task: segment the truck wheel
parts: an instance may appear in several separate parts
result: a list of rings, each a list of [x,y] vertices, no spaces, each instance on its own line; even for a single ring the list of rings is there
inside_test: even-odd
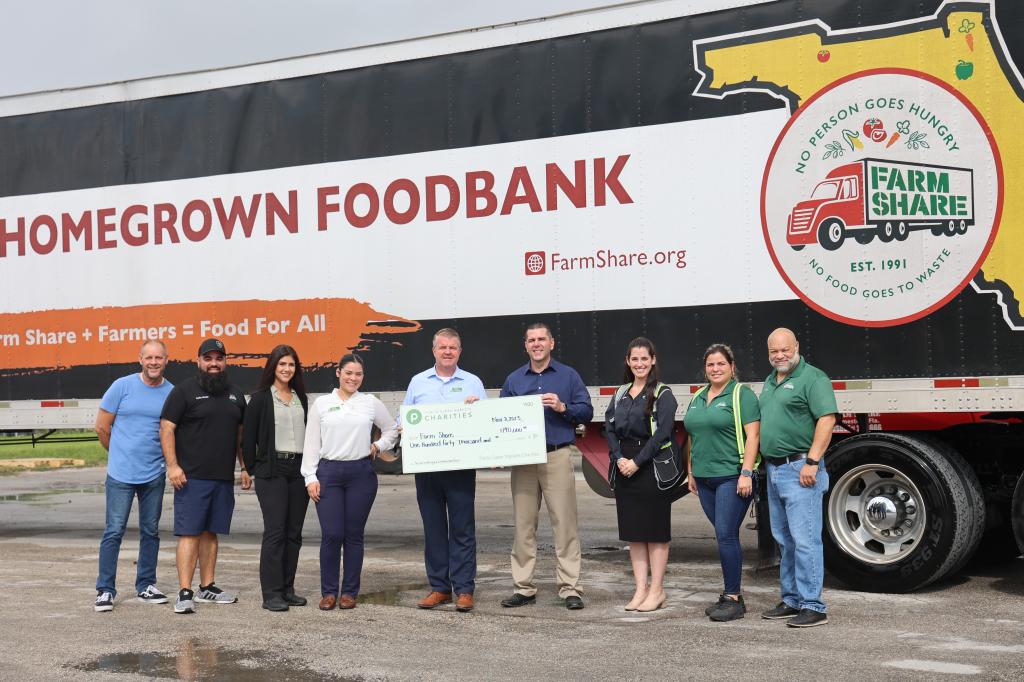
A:
[[[878,433],[851,437],[838,444],[826,457],[832,487],[825,499],[823,539],[826,569],[852,588],[867,591],[906,592],[918,589],[961,568],[974,552],[981,537],[985,512],[982,491],[976,476],[960,455],[944,443],[898,434]]]
[[[845,237],[844,225],[840,220],[834,219],[829,219],[822,223],[818,229],[818,241],[826,250],[833,251],[837,249],[843,244]]]
[[[946,224],[945,233],[948,236],[954,236],[957,232],[957,228],[956,224],[954,220],[951,220]]]
[[[965,220],[961,219],[957,225],[956,232],[957,235],[962,235],[966,234],[968,228],[968,224]]]
[[[906,223],[901,221],[897,224],[894,235],[897,241],[904,241],[908,238],[909,231]]]
[[[880,241],[884,243],[890,242],[894,239],[895,235],[893,224],[891,222],[887,222],[877,227],[877,234]]]
[[[1024,553],[1024,474],[1023,472],[1017,483],[1012,500],[1012,525],[1017,544],[1020,550]]]
[[[855,233],[854,237],[856,241],[860,244],[865,245],[869,244],[874,238],[874,233],[865,231]]]
[[[795,251],[800,251],[804,249],[806,245],[800,244],[798,245],[791,245],[791,248]]]

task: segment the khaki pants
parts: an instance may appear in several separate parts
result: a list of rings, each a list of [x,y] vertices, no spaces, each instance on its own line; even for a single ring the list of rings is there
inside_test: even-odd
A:
[[[581,549],[578,530],[575,479],[570,457],[571,447],[565,447],[549,453],[547,464],[528,465],[513,467],[511,471],[511,487],[513,498],[515,525],[515,536],[511,556],[511,563],[515,592],[532,597],[537,591],[534,579],[537,552],[536,533],[538,525],[541,497],[545,501],[554,535],[557,563],[556,575],[560,597],[579,596],[579,579],[581,567]]]

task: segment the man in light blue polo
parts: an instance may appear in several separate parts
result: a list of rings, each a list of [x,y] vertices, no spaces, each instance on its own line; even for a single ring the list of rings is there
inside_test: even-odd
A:
[[[780,573],[781,603],[761,615],[764,619],[785,620],[790,627],[812,627],[828,623],[826,604],[821,600],[824,574],[822,539],[822,499],[829,486],[829,478],[823,461],[836,420],[837,406],[831,382],[824,372],[808,363],[799,355],[799,345],[792,331],[782,328],[773,331],[768,340],[769,359],[774,369],[765,381],[759,401],[761,416],[760,449],[767,466],[770,518],[772,533],[781,550]]]
[[[165,484],[165,465],[159,438],[159,417],[166,398],[174,386],[163,377],[168,358],[166,345],[157,339],[145,342],[140,351],[141,371],[116,380],[102,397],[95,426],[100,442],[109,453],[105,487],[106,509],[105,531],[100,545],[95,612],[105,612],[113,610],[118,556],[134,497],[138,495],[140,541],[135,585],[138,599],[142,603],[163,604],[168,599],[156,586],[156,573],[159,544],[158,530]]]
[[[426,570],[431,592],[417,604],[420,608],[431,609],[450,602],[455,594],[457,611],[466,612],[473,610],[476,569],[475,507],[476,470],[464,470],[415,473],[417,500],[424,526]],[[486,398],[484,386],[478,377],[458,367],[458,361],[461,354],[461,340],[457,330],[446,328],[438,331],[433,338],[432,347],[435,365],[411,378],[403,404],[471,403]]]

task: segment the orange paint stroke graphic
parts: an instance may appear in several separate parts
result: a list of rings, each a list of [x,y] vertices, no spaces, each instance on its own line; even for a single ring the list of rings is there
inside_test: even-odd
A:
[[[366,335],[383,336],[419,331],[420,324],[376,311],[368,304],[350,299],[325,298],[300,300],[255,300],[162,304],[127,307],[107,307],[0,314],[0,370],[17,370],[28,373],[87,365],[137,363],[141,344],[148,339],[162,339],[167,345],[171,362],[193,361],[202,340],[213,336],[224,341],[232,365],[262,367],[272,347],[284,343],[294,346],[306,367],[333,365],[344,352],[360,347]]]

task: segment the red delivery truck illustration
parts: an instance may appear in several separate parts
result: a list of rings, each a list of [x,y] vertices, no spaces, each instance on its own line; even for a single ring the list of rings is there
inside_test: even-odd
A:
[[[809,199],[799,202],[789,215],[787,229],[787,241],[796,251],[816,242],[829,251],[839,249],[849,236],[861,244],[868,244],[877,236],[881,242],[902,241],[914,230],[930,229],[933,235],[963,235],[974,222],[973,173],[971,169],[874,159],[863,159],[836,167],[814,189]]]

